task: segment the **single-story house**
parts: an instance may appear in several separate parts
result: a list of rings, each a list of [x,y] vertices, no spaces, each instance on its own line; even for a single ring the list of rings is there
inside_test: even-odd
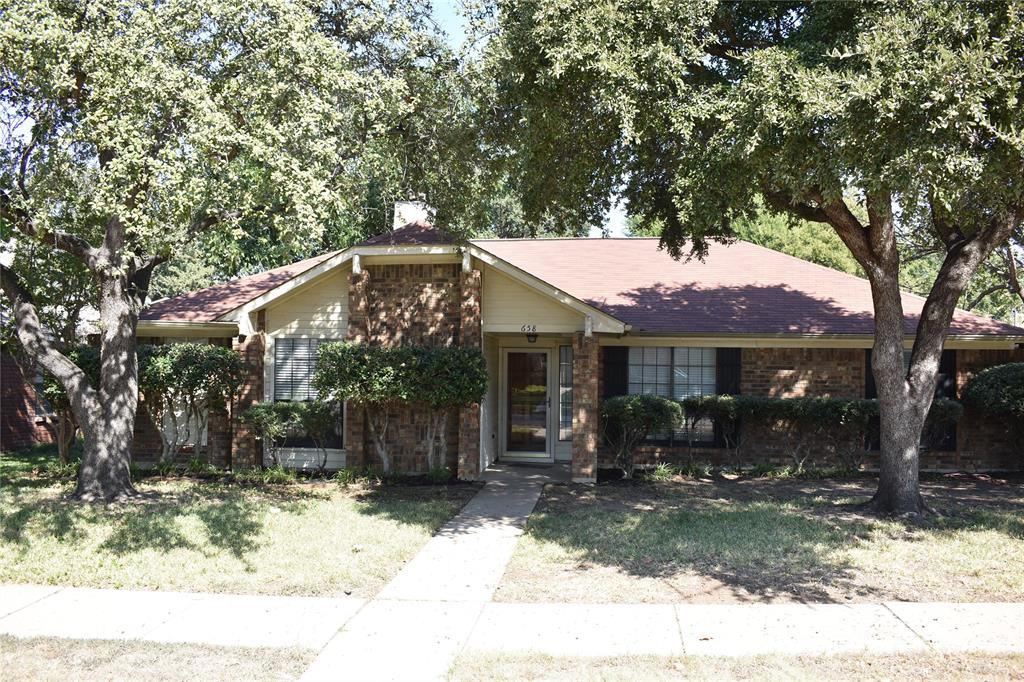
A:
[[[259,464],[264,449],[237,415],[253,402],[311,399],[310,379],[319,344],[334,340],[376,344],[457,344],[481,348],[491,377],[485,400],[450,420],[448,462],[469,479],[495,461],[571,462],[575,480],[593,480],[606,461],[599,439],[598,410],[603,396],[649,391],[671,397],[717,393],[799,396],[873,397],[869,361],[874,326],[869,285],[865,280],[745,242],[712,246],[706,260],[676,261],[658,247],[658,239],[479,239],[456,245],[423,220],[414,220],[391,232],[345,249],[152,304],[140,317],[138,336],[158,342],[192,338],[231,346],[247,358],[252,369],[232,414],[213,414],[198,450],[217,463],[239,467]],[[960,310],[953,319],[941,369],[940,394],[953,396],[980,368],[1024,359],[1024,329]],[[967,413],[945,451],[928,451],[922,466],[933,469],[1020,469],[1022,448],[998,426]],[[330,468],[375,465],[361,409],[345,408],[329,453]],[[423,416],[410,408],[392,419],[395,468],[408,472],[425,471]],[[642,448],[646,462],[684,458],[687,438],[673,433]],[[313,467],[316,453],[298,436],[280,450],[287,466]],[[139,424],[135,458],[150,458],[160,451],[153,425]],[[712,425],[697,425],[700,457],[714,461],[722,456]],[[908,349],[924,299],[904,294]],[[779,451],[777,443],[745,448],[748,456]]]

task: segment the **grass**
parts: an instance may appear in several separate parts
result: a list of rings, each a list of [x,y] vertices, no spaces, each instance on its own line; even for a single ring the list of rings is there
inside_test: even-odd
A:
[[[67,640],[55,638],[37,638],[21,639],[0,635],[0,668],[3,679],[63,682],[67,680],[125,680],[136,679],[190,682],[197,679],[207,682],[240,680],[281,681],[298,679],[317,653],[303,649],[220,647],[185,644],[160,644],[148,642],[103,640]]]
[[[923,653],[899,655],[767,656],[751,657],[660,657],[562,658],[534,655],[492,655],[462,654],[451,668],[450,679],[456,682],[483,680],[596,680],[611,681],[696,679],[701,680],[857,680],[1020,680],[1024,678],[1024,655],[954,654]]]
[[[40,472],[42,457],[0,455],[0,583],[28,583],[93,587],[283,595],[338,595],[371,596],[388,582],[442,524],[452,517],[475,492],[474,486],[340,486],[330,483],[249,486],[171,477],[146,477],[136,484],[146,498],[138,502],[109,506],[82,504],[66,499],[73,483]]]
[[[623,483],[586,488],[579,486],[549,486],[530,520],[494,598],[501,601],[713,603],[811,601],[844,603],[889,600],[928,601],[1024,601],[1024,489],[1019,485],[967,480],[937,480],[922,484],[932,506],[944,506],[944,515],[918,525],[860,515],[851,505],[870,497],[873,481],[686,480],[679,478],[669,482]]]

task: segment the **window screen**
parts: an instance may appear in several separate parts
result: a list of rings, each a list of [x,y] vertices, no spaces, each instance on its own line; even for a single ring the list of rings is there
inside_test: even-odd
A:
[[[559,346],[559,441],[572,441],[572,424],[573,398],[572,394],[573,380],[573,352],[571,346]]]

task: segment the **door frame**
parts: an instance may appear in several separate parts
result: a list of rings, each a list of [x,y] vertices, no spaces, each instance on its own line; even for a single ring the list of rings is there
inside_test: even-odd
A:
[[[500,352],[500,361],[498,393],[498,417],[499,447],[497,453],[498,461],[554,463],[554,451],[557,432],[558,400],[557,392],[551,389],[557,381],[557,362],[553,368],[552,358],[558,347],[518,347],[501,347]],[[545,355],[547,372],[546,383],[546,391],[548,402],[545,447],[544,452],[511,452],[507,451],[508,427],[508,355],[510,353],[539,353]]]

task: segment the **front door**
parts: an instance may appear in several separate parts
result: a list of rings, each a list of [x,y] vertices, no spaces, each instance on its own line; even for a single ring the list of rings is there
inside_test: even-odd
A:
[[[511,456],[548,457],[549,408],[550,404],[548,392],[548,353],[544,351],[508,351],[507,356],[507,377],[506,452]]]

